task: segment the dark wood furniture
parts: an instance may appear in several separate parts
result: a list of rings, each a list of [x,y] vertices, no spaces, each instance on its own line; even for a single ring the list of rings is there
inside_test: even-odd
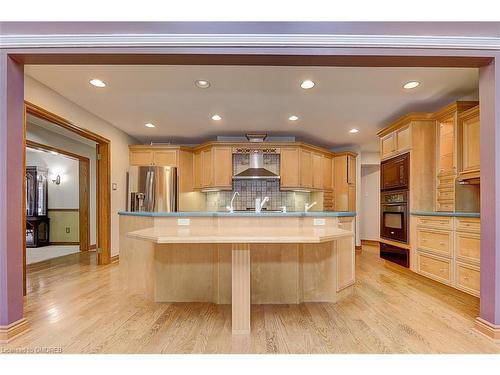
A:
[[[26,247],[37,247],[49,245],[49,232],[50,220],[48,216],[47,204],[48,200],[48,170],[44,168],[29,165],[26,169]]]

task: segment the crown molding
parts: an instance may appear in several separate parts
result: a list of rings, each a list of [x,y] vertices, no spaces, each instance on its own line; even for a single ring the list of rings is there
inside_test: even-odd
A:
[[[0,48],[50,48],[103,47],[326,47],[357,47],[402,48],[461,49],[500,50],[500,38],[496,37],[429,36],[377,35],[336,35],[264,34],[75,34],[13,35],[0,35]]]

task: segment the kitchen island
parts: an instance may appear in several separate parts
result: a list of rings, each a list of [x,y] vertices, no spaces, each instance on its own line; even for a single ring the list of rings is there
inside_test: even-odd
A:
[[[220,304],[232,304],[232,333],[250,333],[250,304],[296,304],[304,302],[335,302],[349,294],[355,279],[354,270],[354,213],[319,212],[315,213],[244,213],[240,214],[214,213],[135,213],[120,212],[120,268],[123,284],[130,293],[138,293],[155,302],[210,302]]]

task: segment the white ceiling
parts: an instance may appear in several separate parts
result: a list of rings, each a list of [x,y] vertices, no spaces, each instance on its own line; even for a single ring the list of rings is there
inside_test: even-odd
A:
[[[141,66],[125,65],[115,66],[69,65],[63,66],[45,65],[40,66],[26,66],[25,73],[41,82],[88,110],[143,142],[175,142],[192,144],[211,139],[218,135],[240,135],[250,132],[265,132],[271,135],[295,136],[299,139],[327,147],[360,146],[362,151],[378,151],[376,132],[403,114],[416,111],[433,111],[457,99],[477,99],[478,70],[451,68],[386,68],[231,66]],[[87,84],[91,78],[98,78],[107,82],[107,88],[100,89]],[[422,83],[417,89],[404,90],[401,85],[410,80],[417,80]],[[194,83],[198,78],[211,81],[211,87],[207,89],[195,88]],[[305,79],[312,79],[317,85],[311,90],[302,90],[299,84]],[[209,118],[216,113],[224,118],[217,123]],[[300,121],[290,122],[287,118],[293,114],[300,116]],[[153,129],[145,128],[146,121],[158,125]],[[355,127],[361,131],[357,134],[349,134],[348,130]]]

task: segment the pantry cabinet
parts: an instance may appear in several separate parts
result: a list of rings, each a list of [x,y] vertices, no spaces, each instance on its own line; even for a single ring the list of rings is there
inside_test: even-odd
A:
[[[459,132],[462,137],[461,142],[461,160],[459,175],[459,179],[462,180],[480,179],[480,125],[479,106],[476,106],[460,114],[459,119]]]
[[[336,154],[334,158],[334,164],[333,168],[334,172],[334,179],[335,211],[356,211],[356,154],[348,152],[346,153]]]

